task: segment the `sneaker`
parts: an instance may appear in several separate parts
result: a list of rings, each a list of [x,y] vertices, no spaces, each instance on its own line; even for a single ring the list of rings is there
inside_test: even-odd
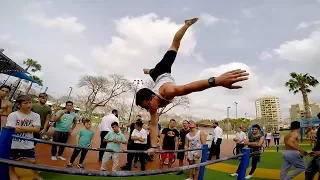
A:
[[[102,167],[100,167],[101,172],[102,171],[106,171],[106,169]]]
[[[71,168],[73,164],[72,163],[68,163],[66,166],[66,168]]]
[[[232,173],[234,174],[230,174],[230,176],[238,176],[238,173]]]
[[[194,180],[190,178],[186,178],[188,179],[184,179],[187,180]]]
[[[58,159],[65,161],[66,159],[64,157],[60,156],[58,156]]]
[[[253,175],[248,175],[244,178],[246,179],[250,179],[252,176]]]
[[[84,166],[82,164],[78,164],[77,167],[80,169],[84,169]]]
[[[51,160],[56,161],[57,159],[57,157],[56,156],[52,156],[51,159]]]

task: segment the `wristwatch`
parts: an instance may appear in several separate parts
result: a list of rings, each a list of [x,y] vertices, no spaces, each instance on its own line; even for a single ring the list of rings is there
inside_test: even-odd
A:
[[[208,80],[208,82],[210,86],[211,87],[215,87],[215,77],[210,77]]]

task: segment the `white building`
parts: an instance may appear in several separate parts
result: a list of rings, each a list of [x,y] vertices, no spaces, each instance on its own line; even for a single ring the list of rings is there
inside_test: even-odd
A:
[[[279,97],[269,96],[264,96],[264,97],[257,99],[255,103],[256,109],[256,118],[258,119],[262,119],[264,123],[264,125],[270,127],[275,128],[279,128],[278,125],[282,118],[281,116],[280,107]]]

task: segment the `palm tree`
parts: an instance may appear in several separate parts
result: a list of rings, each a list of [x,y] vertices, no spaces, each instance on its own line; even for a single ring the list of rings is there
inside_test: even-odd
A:
[[[28,71],[31,67],[31,72],[41,71],[41,65],[36,61],[32,59],[28,59],[24,61],[23,60],[23,64],[27,66],[26,71]]]
[[[38,82],[39,85],[42,86],[43,86],[43,80],[42,80],[38,77],[34,75],[32,75],[28,76]],[[31,88],[33,84],[33,83],[32,81],[26,93],[27,95],[31,89]]]
[[[291,79],[288,80],[285,84],[285,86],[289,88],[289,92],[294,92],[292,93],[296,94],[299,92],[301,92],[302,93],[303,101],[305,109],[306,118],[309,120],[311,120],[311,111],[309,102],[308,97],[308,93],[311,93],[311,91],[310,87],[316,87],[319,83],[317,79],[307,73],[307,74],[298,73],[300,74],[293,72],[291,74],[290,72]]]

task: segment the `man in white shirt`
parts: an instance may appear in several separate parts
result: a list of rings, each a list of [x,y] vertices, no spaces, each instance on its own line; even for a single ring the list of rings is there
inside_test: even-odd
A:
[[[113,131],[111,125],[113,122],[117,122],[119,125],[118,112],[116,109],[113,109],[111,114],[107,115],[103,117],[101,122],[99,126],[100,132],[100,140],[101,138],[100,144],[100,148],[106,148],[107,142],[104,142],[104,137],[109,133],[107,132]],[[102,161],[103,156],[104,152],[105,151],[99,151],[99,161]]]
[[[213,134],[213,138],[210,150],[210,154],[209,155],[208,160],[211,160],[213,155],[217,156],[216,157],[216,159],[220,159],[220,146],[222,142],[222,136],[223,130],[218,126],[218,122],[216,121],[214,121],[213,124],[213,129],[214,127]]]
[[[243,148],[244,148],[244,142],[246,139],[246,134],[242,131],[242,127],[238,127],[236,135],[236,139],[235,137],[234,140],[237,144],[236,145],[236,154],[237,154],[241,153]]]

